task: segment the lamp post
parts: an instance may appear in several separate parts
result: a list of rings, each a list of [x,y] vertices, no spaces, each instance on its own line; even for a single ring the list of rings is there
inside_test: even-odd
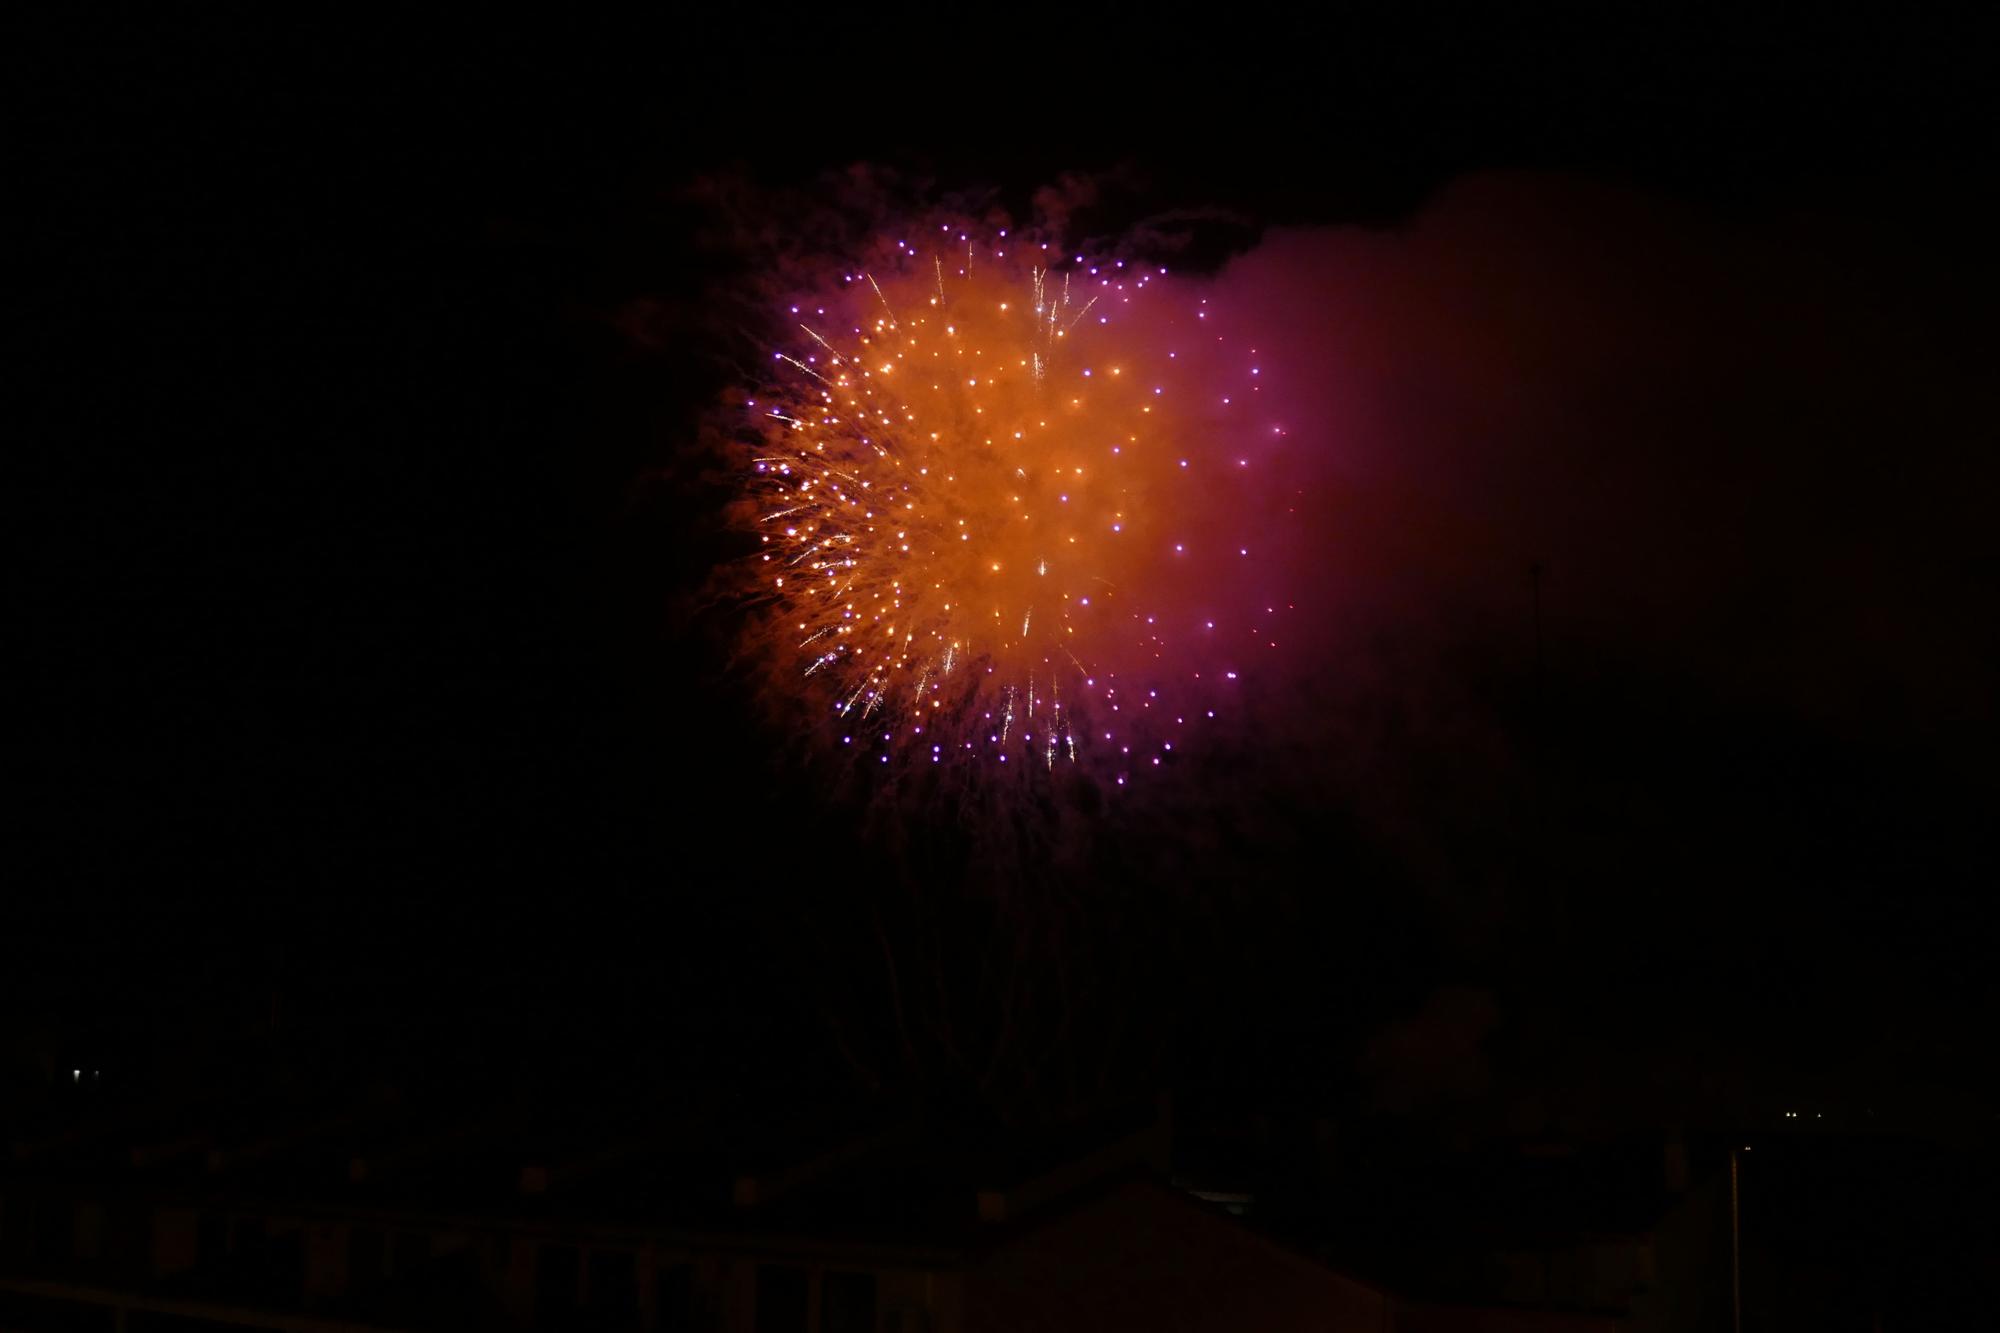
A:
[[[1730,1209],[1732,1276],[1732,1316],[1734,1333],[1742,1333],[1741,1268],[1740,1223],[1739,1150],[1732,1149],[1730,1156]],[[1747,1145],[1740,1151],[1748,1151]]]

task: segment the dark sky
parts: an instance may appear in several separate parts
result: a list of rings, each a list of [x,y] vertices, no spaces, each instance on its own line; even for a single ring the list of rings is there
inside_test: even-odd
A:
[[[1616,1102],[1636,1116],[1700,1083],[1706,1112],[1806,1086],[1832,1099],[1983,1085],[1968,1058],[1992,1006],[1980,896],[1991,857],[1992,553],[1977,520],[1992,483],[1986,118],[1966,32],[1733,26],[1681,16],[1623,28],[1415,33],[1335,14],[1217,31],[1190,19],[996,20],[990,40],[918,14],[886,31],[688,18],[647,31],[319,30],[232,19],[71,31],[30,56],[27,430],[12,459],[27,575],[11,675],[19,760],[7,1007],[19,1027],[218,1030],[253,1021],[274,984],[336,1031],[530,1033],[713,1054],[712,1029],[808,1049],[826,1003],[869,1015],[863,942],[851,934],[885,877],[958,882],[964,849],[940,834],[885,851],[762,747],[694,595],[723,544],[690,441],[720,374],[709,298],[733,276],[696,183],[799,189],[857,161],[1020,201],[1065,171],[1113,182],[1080,222],[1108,234],[1173,208],[1231,214],[1204,234],[1225,282],[1366,294],[1330,385],[1377,395],[1422,428],[1381,434],[1348,578],[1377,609],[1327,632],[1348,669],[1299,716],[1344,757],[1324,766],[1251,763],[1255,817],[1185,845],[1104,834],[1083,871],[1044,889],[1107,965],[1083,1007],[1144,1013],[1141,1068],[1402,1104]],[[830,848],[831,888],[763,869],[779,804],[795,847]],[[1501,375],[1527,385],[1503,431],[1453,414]],[[1546,561],[1546,662],[1534,672],[1525,566]]]

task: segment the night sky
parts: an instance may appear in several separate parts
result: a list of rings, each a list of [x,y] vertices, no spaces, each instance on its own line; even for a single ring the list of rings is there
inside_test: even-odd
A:
[[[82,1033],[153,1069],[165,1044],[250,1028],[278,1001],[316,1051],[365,1049],[417,1069],[612,1066],[650,1077],[906,1077],[886,1021],[876,929],[963,981],[987,965],[1026,990],[1028,1045],[1062,1032],[1069,1073],[1027,1089],[1026,1060],[979,1087],[1018,1115],[1103,1086],[1380,1110],[1490,1129],[1753,1120],[1801,1096],[1855,1115],[1990,1118],[1993,628],[1992,152],[1969,33],[1728,27],[1686,17],[1615,30],[1413,33],[1347,18],[1212,33],[1191,20],[1011,18],[964,40],[923,14],[877,30],[691,20],[639,33],[303,28],[227,20],[69,31],[36,58],[16,211],[29,219],[25,426],[9,453],[22,602],[8,639],[16,771],[4,997],[11,1038]],[[907,197],[982,191],[1025,212],[1038,189],[1068,179],[1077,230],[1108,238],[1169,218],[1187,263],[1288,331],[1304,409],[1337,432],[1317,668],[1217,772],[1215,800],[1191,815],[1107,818],[1068,859],[995,868],[954,828],[877,828],[765,732],[727,657],[730,612],[703,594],[730,541],[699,427],[742,337],[722,316],[755,248],[740,210],[852,192],[858,163]],[[968,1033],[993,998],[969,982]]]

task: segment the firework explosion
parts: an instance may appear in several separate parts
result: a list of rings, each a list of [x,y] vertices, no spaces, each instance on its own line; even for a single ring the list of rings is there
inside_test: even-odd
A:
[[[807,705],[827,746],[890,774],[921,764],[1000,775],[1067,765],[1121,788],[1154,779],[1199,749],[1201,731],[1241,708],[1240,690],[1280,643],[1297,599],[1279,552],[1296,512],[1284,465],[1289,426],[1271,409],[1257,343],[1195,287],[1150,264],[1061,253],[1059,246],[942,222],[913,239],[884,240],[872,261],[783,304],[788,336],[770,358],[771,380],[743,402],[736,432],[751,496],[740,511],[758,546],[742,575],[753,609],[749,642],[785,696]]]

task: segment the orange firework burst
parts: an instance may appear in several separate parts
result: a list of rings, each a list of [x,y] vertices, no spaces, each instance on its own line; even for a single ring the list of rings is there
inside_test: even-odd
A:
[[[1227,330],[1228,314],[1159,267],[1073,256],[944,223],[928,248],[899,240],[874,264],[786,305],[792,337],[772,356],[773,382],[746,402],[740,439],[751,494],[741,513],[759,545],[745,572],[755,652],[823,722],[828,743],[873,763],[1054,767],[1072,763],[1122,785],[1177,761],[1204,723],[1235,708],[1242,680],[1277,641],[1291,595],[1282,560],[1286,424],[1270,409],[1255,341]]]

